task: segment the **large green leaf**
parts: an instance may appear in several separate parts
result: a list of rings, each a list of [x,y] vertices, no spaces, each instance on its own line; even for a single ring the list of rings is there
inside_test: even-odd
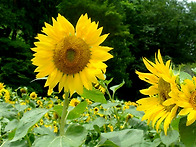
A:
[[[126,129],[121,131],[117,131],[106,133],[102,133],[100,139],[100,145],[104,144],[106,140],[108,140],[112,141],[112,142],[120,147],[133,147],[131,146],[142,144],[144,135],[142,130],[134,129]]]
[[[67,119],[74,119],[79,117],[86,109],[87,105],[87,101],[86,100],[82,102],[77,105],[74,109],[69,112]]]
[[[20,120],[18,124],[18,127],[16,128],[16,132],[14,137],[12,141],[15,141],[20,139],[26,135],[29,129],[30,128],[40,120],[46,112],[50,111],[46,109],[35,108],[37,109],[32,109],[31,111],[27,111],[24,115]]]
[[[48,135],[42,136],[35,140],[33,144],[33,147],[39,147],[43,146],[52,147],[77,147],[81,145],[84,141],[86,137],[87,133],[86,129],[82,126],[77,124],[71,124],[67,129],[64,136],[50,136]]]
[[[186,117],[184,117],[180,119],[179,127],[179,131],[181,140],[186,146],[187,147],[195,147],[196,145],[196,122],[195,122],[191,125],[190,126],[186,126],[186,121],[187,121]]]
[[[93,100],[95,102],[107,103],[106,99],[105,98],[103,93],[96,89],[90,90],[88,90],[84,88],[83,93],[81,96],[87,99]]]
[[[28,146],[26,141],[24,140],[18,140],[13,142],[10,140],[6,140],[6,142],[5,140],[1,146],[2,147],[27,147]]]
[[[53,108],[54,111],[60,116],[61,116],[63,108],[63,106],[61,105],[55,105]]]
[[[16,104],[15,107],[19,112],[24,110],[29,106],[25,105]]]
[[[165,133],[162,131],[160,134],[161,141],[167,146],[168,146],[179,139],[179,135],[178,131],[174,130],[169,130],[168,129],[167,134],[166,136]]]
[[[17,119],[13,119],[11,122],[10,120],[6,126],[4,131],[6,131],[7,132],[12,130],[16,128],[18,124],[19,121]]]
[[[14,107],[10,104],[6,103],[0,103],[0,117],[2,117],[11,118],[9,119],[16,117],[17,116],[17,112],[15,108],[12,108]]]

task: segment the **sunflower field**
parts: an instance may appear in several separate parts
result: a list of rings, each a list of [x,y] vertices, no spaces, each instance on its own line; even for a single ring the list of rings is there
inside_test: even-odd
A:
[[[195,46],[196,16],[196,3],[192,2],[172,0],[151,1],[141,0],[94,0],[75,0],[71,1],[61,0],[56,1],[52,0],[43,1],[39,0],[28,1],[24,3],[19,0],[8,1],[3,0],[0,4],[0,21],[0,106],[0,147],[95,147],[174,147],[196,147],[196,68],[195,64],[196,50]]]

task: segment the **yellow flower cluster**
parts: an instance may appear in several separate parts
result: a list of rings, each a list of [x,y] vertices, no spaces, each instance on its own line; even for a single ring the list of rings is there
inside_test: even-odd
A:
[[[167,130],[171,122],[177,115],[178,109],[182,109],[178,115],[187,115],[188,113],[187,125],[192,124],[196,119],[196,79],[194,76],[192,81],[187,79],[182,83],[177,82],[178,75],[175,75],[172,69],[171,64],[169,59],[164,65],[164,63],[159,49],[158,51],[158,55],[155,54],[155,63],[152,62],[145,58],[142,59],[146,67],[151,73],[144,73],[136,71],[140,79],[152,85],[148,88],[139,91],[143,94],[147,96],[137,101],[138,104],[137,109],[139,111],[144,111],[145,115],[143,116],[142,120],[148,120],[147,123],[151,123],[154,128],[156,123],[156,130],[158,131],[160,124],[164,121],[164,131],[167,135]]]

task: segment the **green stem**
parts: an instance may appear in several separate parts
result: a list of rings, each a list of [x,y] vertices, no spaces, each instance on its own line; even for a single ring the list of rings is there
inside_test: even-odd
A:
[[[65,127],[67,112],[69,111],[67,111],[69,103],[69,92],[65,92],[65,97],[63,105],[63,109],[60,122],[60,135],[63,136],[64,134],[64,127]]]
[[[26,137],[29,147],[31,147],[31,142],[28,136],[28,134],[26,134]]]

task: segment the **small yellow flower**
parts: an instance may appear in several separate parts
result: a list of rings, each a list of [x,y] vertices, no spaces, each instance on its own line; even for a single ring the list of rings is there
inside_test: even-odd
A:
[[[40,100],[39,99],[36,103],[40,106],[44,105],[42,104],[44,103]]]
[[[26,102],[21,102],[20,105],[26,105]]]
[[[33,91],[30,95],[30,97],[33,101],[34,100],[37,98],[37,94],[34,92]]]
[[[0,83],[0,90],[4,88],[5,87],[4,83]]]
[[[128,114],[126,117],[126,121],[127,123],[129,119],[134,117],[133,116],[132,114]]]
[[[129,106],[127,105],[126,104],[123,108],[123,110],[129,109]]]
[[[56,121],[58,118],[58,114],[55,112],[53,112],[53,117]],[[54,122],[56,122],[55,120]]]
[[[113,127],[110,123],[108,126],[109,127],[111,132],[113,132]]]
[[[70,104],[69,105],[74,107],[78,105],[80,102],[77,98],[73,98],[70,102]]]
[[[55,124],[54,126],[54,133],[57,133],[58,132],[58,128]]]
[[[44,124],[43,119],[41,119],[39,123],[41,127],[43,124]]]
[[[26,94],[27,92],[27,88],[25,87],[23,88],[21,88],[20,91],[22,94]]]
[[[96,106],[93,110],[95,115],[96,114],[97,114],[99,110],[98,106],[97,108]]]
[[[93,102],[88,99],[85,100],[88,102],[88,105],[91,105],[92,103]]]

